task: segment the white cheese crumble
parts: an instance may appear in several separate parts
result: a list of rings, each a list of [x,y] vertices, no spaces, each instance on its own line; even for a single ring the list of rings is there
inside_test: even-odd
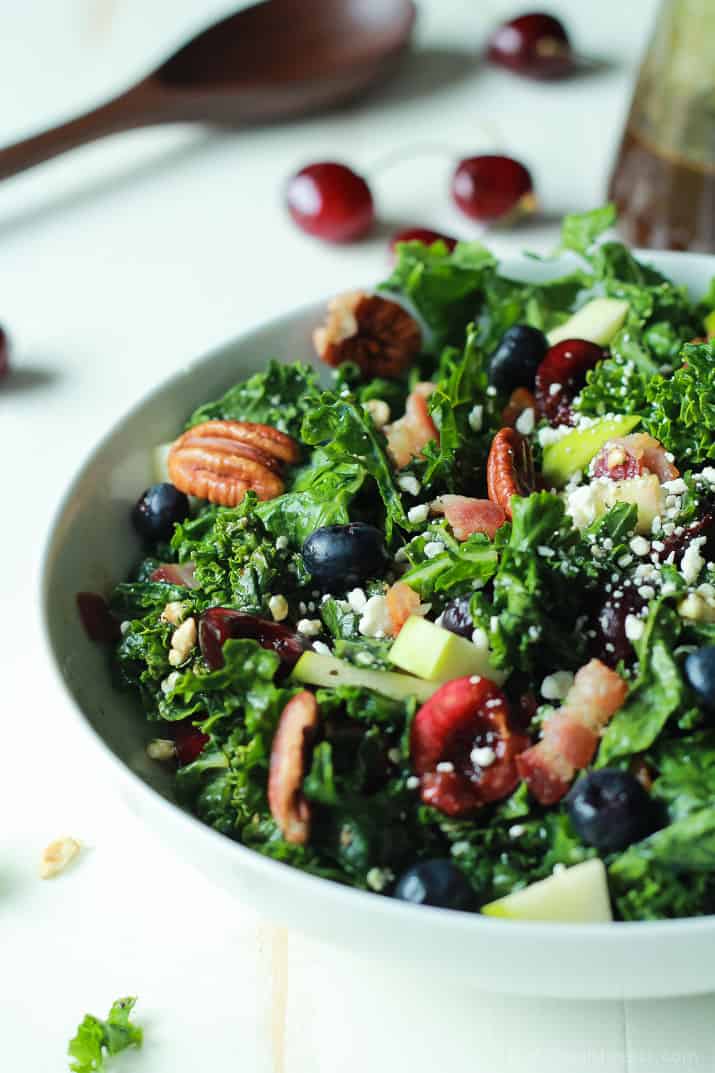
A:
[[[549,394],[552,398],[562,390],[562,385],[559,383],[552,383],[549,388]]]
[[[412,523],[420,523],[425,521],[429,514],[429,504],[417,504],[410,508],[407,513],[408,520]]]
[[[160,688],[163,694],[166,695],[173,690],[180,676],[179,671],[172,671],[162,680]]]
[[[277,550],[284,550],[288,548],[289,544],[288,538],[284,534],[277,537],[275,546]]]
[[[328,645],[321,641],[314,641],[312,645],[313,650],[317,653],[323,655],[331,655],[331,650]]]
[[[632,614],[627,614],[625,621],[625,634],[628,640],[632,642],[638,641],[642,637],[645,627],[644,622],[636,616]]]
[[[376,595],[369,598],[364,606],[358,626],[358,631],[363,636],[382,638],[392,630],[392,621],[388,610],[386,598],[381,595]]]
[[[366,594],[362,588],[356,587],[347,593],[347,601],[351,609],[356,613],[362,612],[367,602]]]
[[[454,766],[452,762],[448,761],[441,761],[436,766],[436,771],[442,773],[452,773],[454,770]]]
[[[541,693],[544,698],[550,700],[563,700],[573,684],[574,676],[572,672],[568,671],[558,671],[553,674],[546,676],[541,684]]]
[[[274,621],[281,622],[288,616],[289,608],[288,602],[284,595],[280,594],[276,594],[271,596],[268,602],[268,607]]]
[[[644,536],[634,536],[631,540],[629,545],[634,554],[640,557],[642,557],[648,554],[650,550],[650,543]]]
[[[421,489],[421,485],[417,478],[410,474],[406,475],[398,476],[397,483],[401,490],[413,496],[417,496]]]
[[[373,867],[368,872],[366,878],[367,885],[373,890],[379,893],[385,889],[394,878],[394,873],[388,868],[383,868]]]
[[[385,400],[379,399],[370,399],[363,404],[364,408],[369,414],[374,424],[377,428],[381,428],[390,421],[391,413],[389,405]]]
[[[424,546],[424,554],[429,559],[433,559],[445,551],[445,545],[440,541],[429,541]]]
[[[662,486],[666,492],[681,495],[687,491],[687,486],[685,482],[682,478],[679,477],[672,480],[664,482]]]
[[[697,579],[699,574],[705,563],[704,557],[700,554],[700,549],[707,541],[707,537],[698,537],[690,541],[683,555],[681,563],[681,573],[688,584],[694,584]]]
[[[322,628],[322,624],[320,620],[317,620],[304,618],[299,620],[296,627],[298,632],[307,637],[313,637],[320,633]]]
[[[420,784],[420,778],[414,775],[410,775],[405,781],[405,785],[407,789],[412,790],[417,789]]]
[[[471,638],[473,644],[480,649],[487,649],[489,645],[488,635],[482,627],[476,627],[472,633]]]
[[[525,829],[524,825],[520,824],[515,824],[510,826],[508,830],[508,834],[511,839],[516,839],[520,837],[525,833]]]
[[[489,746],[475,747],[470,751],[470,760],[475,767],[485,768],[491,766],[496,761],[496,753],[494,749]]]
[[[483,421],[483,406],[479,404],[475,404],[472,408],[468,416],[468,422],[471,429],[476,432],[480,431],[482,429]]]
[[[527,436],[533,432],[535,425],[535,416],[533,407],[527,407],[520,414],[515,423],[516,430],[521,434]]]

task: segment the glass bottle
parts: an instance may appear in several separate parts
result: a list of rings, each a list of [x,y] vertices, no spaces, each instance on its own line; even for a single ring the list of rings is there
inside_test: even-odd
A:
[[[635,245],[668,249],[715,252],[715,0],[662,0],[652,36],[642,63],[630,111],[610,185],[609,196],[617,204],[620,216],[619,226],[625,238]]]

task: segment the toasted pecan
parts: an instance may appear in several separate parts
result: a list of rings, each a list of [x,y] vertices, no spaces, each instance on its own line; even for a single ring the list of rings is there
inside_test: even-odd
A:
[[[511,496],[526,496],[535,490],[535,478],[533,460],[530,446],[527,440],[513,428],[502,428],[493,438],[487,462],[487,486],[489,499],[503,508],[508,518],[511,518]]]
[[[261,500],[273,499],[284,491],[282,476],[283,464],[297,462],[299,457],[298,446],[292,438],[272,427],[255,423],[225,420],[204,422],[188,430],[172,444],[167,461],[169,478],[179,490],[224,506],[236,506],[248,491],[254,491]]]
[[[309,838],[310,828],[310,807],[302,792],[302,786],[308,760],[307,753],[316,731],[319,717],[318,705],[313,694],[305,689],[292,698],[283,709],[273,741],[271,752],[268,782],[268,798],[270,811],[285,840],[290,843],[305,844]]]
[[[408,368],[419,352],[421,343],[421,330],[416,320],[397,303],[377,295],[369,295],[361,291],[353,291],[337,296],[328,304],[328,316],[324,325],[316,329],[312,337],[319,357],[329,365],[338,366],[345,362],[354,362],[366,377],[396,377]]]

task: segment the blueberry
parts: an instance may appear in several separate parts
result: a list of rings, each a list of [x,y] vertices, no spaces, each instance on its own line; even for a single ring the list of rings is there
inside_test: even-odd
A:
[[[567,799],[568,810],[572,825],[578,835],[588,844],[605,853],[622,850],[632,843],[645,837],[652,832],[656,825],[656,813],[652,800],[640,782],[628,772],[606,768],[589,773],[578,781],[570,792]]]
[[[715,645],[710,645],[699,649],[687,656],[684,667],[687,680],[697,696],[701,706],[711,711],[715,711]]]
[[[475,629],[469,608],[470,596],[464,595],[454,599],[447,604],[443,612],[440,625],[445,629],[459,636],[470,639]]]
[[[456,909],[470,909],[474,903],[474,893],[464,874],[448,859],[435,859],[422,861],[405,871],[397,882],[394,894],[396,898],[415,904]]]
[[[490,384],[502,392],[509,393],[519,387],[533,388],[537,368],[542,361],[548,348],[548,343],[544,334],[536,328],[522,324],[517,324],[508,329],[502,337],[490,361],[489,378]]]
[[[384,571],[387,560],[382,533],[376,528],[364,523],[352,523],[345,525],[332,525],[316,529],[303,545],[302,554],[305,566],[316,585],[326,590],[335,585],[342,590],[354,586],[368,578],[378,576]]]
[[[185,519],[189,511],[189,502],[187,496],[169,483],[160,483],[152,486],[144,492],[132,510],[131,519],[136,530],[143,539],[150,542],[165,541],[171,538],[175,524]]]

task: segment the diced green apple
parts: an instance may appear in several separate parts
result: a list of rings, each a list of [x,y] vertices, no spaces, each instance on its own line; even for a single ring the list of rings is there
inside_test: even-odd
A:
[[[352,664],[329,655],[325,655],[307,650],[299,659],[292,672],[292,678],[306,684],[330,688],[335,688],[343,685],[363,687],[397,700],[402,700],[414,696],[421,702],[426,701],[439,687],[440,683],[429,683],[414,677],[390,671],[372,671],[359,668]]]
[[[476,644],[418,616],[410,616],[403,626],[389,653],[389,660],[401,669],[430,681],[445,682],[456,678],[477,675],[488,678],[498,684],[503,682],[505,674],[491,666],[486,636],[483,644]]]
[[[528,921],[546,921],[576,923],[605,923],[613,920],[605,866],[599,858],[592,858],[533,884],[521,890],[483,906],[480,912],[489,916]]]
[[[602,447],[611,439],[627,435],[638,425],[641,419],[638,415],[620,415],[612,417],[604,417],[588,427],[573,430],[554,443],[548,445],[544,448],[542,467],[544,478],[553,487],[563,487],[574,473],[585,469]]]
[[[629,303],[624,300],[601,297],[590,301],[565,322],[548,333],[547,337],[550,347],[566,339],[583,339],[602,346],[609,344],[622,326],[629,310]]]
[[[636,533],[643,534],[650,533],[654,518],[664,512],[664,494],[657,476],[651,473],[650,475],[616,481],[605,479],[594,480],[590,484],[579,486],[568,494],[567,510],[577,528],[584,529],[604,515],[610,508],[619,503],[630,503],[637,507]]]

